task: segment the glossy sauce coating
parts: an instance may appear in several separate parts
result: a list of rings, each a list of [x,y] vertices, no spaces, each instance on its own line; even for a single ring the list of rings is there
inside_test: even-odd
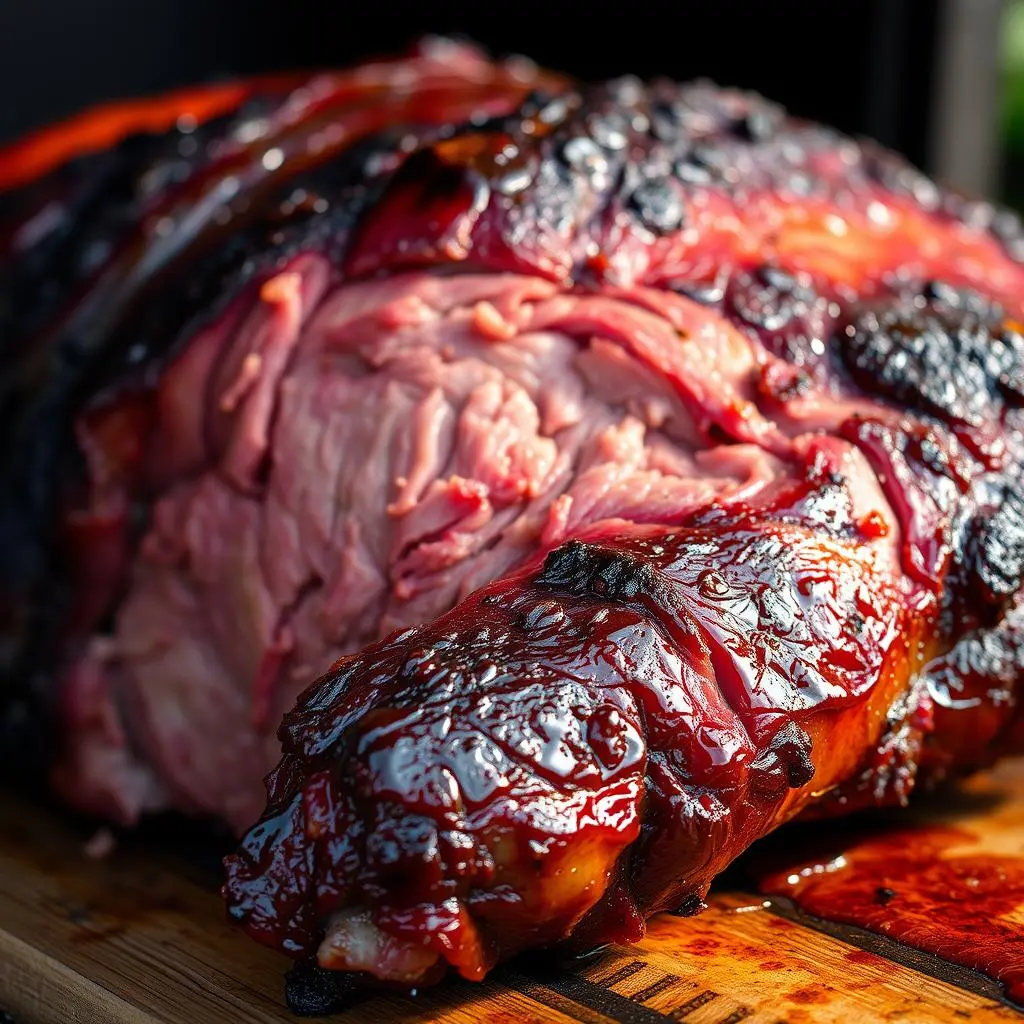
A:
[[[228,900],[250,929],[280,942],[280,907],[291,906],[285,947],[308,956],[320,941],[320,921],[335,907],[371,899],[374,925],[397,938],[426,941],[469,978],[522,947],[563,939],[574,926],[573,944],[636,939],[645,915],[703,896],[713,876],[748,844],[811,799],[811,780],[825,788],[852,772],[893,698],[907,686],[909,623],[901,629],[897,595],[877,571],[872,553],[847,544],[842,517],[820,530],[829,483],[812,475],[810,481],[772,496],[765,507],[720,508],[689,518],[670,530],[654,526],[627,536],[587,535],[549,553],[542,568],[486,587],[437,623],[398,635],[339,666],[284,723],[286,755],[271,784],[272,817],[249,836],[239,857],[230,861]],[[311,854],[312,873],[296,868]]]

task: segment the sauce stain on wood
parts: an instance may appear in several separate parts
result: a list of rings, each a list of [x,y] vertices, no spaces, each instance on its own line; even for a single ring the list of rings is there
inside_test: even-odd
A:
[[[820,830],[816,842],[792,845],[803,852],[795,859],[789,843],[785,852],[779,851],[779,865],[767,867],[774,858],[768,844],[757,885],[763,893],[783,898],[775,909],[811,926],[833,926],[828,930],[848,940],[855,938],[845,924],[857,927],[889,941],[883,948],[903,963],[986,995],[1005,996],[1020,1007],[1024,1002],[1024,791],[1012,783],[1015,799],[992,800],[1001,791],[992,777],[973,780],[961,790],[961,805],[973,795],[977,806],[987,807],[982,832],[929,817],[926,805],[908,826],[896,817],[857,829]],[[803,914],[788,913],[793,905]]]

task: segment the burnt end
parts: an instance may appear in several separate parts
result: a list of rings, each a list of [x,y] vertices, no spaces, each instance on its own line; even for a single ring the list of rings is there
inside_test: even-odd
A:
[[[991,625],[983,625],[962,636],[946,653],[926,665],[923,682],[934,701],[937,729],[928,738],[919,755],[923,781],[930,785],[949,777],[961,776],[990,765],[1001,756],[1012,755],[1019,750],[1020,684],[1024,676],[1024,609],[1019,606]]]
[[[849,539],[853,537],[857,528],[853,518],[853,506],[847,482],[837,474],[829,474],[823,477],[815,477],[813,465],[810,470],[806,493],[793,503],[793,510],[784,517],[784,521],[808,523],[832,536]]]
[[[575,596],[598,596],[611,600],[631,600],[641,595],[650,593],[655,581],[655,571],[652,564],[626,552],[577,541],[571,541],[553,550],[547,557],[542,571],[535,580],[538,584],[563,590]]]
[[[320,967],[314,962],[298,962],[285,975],[285,998],[288,1008],[299,1017],[319,1017],[337,1013],[351,1007],[367,995],[365,984],[361,983],[357,975],[351,973],[328,970]]]
[[[684,205],[677,186],[668,179],[646,181],[634,189],[629,199],[627,206],[638,218],[642,225],[658,235],[663,235],[678,230],[683,224],[685,213]]]
[[[712,277],[702,280],[694,280],[687,278],[676,279],[668,281],[666,285],[669,289],[676,293],[717,311],[721,310],[729,282],[729,274],[724,268],[718,268]]]
[[[791,322],[802,306],[813,300],[814,296],[810,289],[800,284],[796,277],[786,271],[766,265],[754,271],[737,274],[730,285],[729,296],[731,310],[744,322],[759,329],[771,331],[779,330]]]
[[[752,786],[760,793],[769,796],[781,794],[786,788],[797,789],[809,783],[814,776],[815,768],[811,758],[812,742],[806,731],[795,722],[789,721],[777,731],[765,749],[761,751],[751,765]]]
[[[692,917],[701,913],[707,909],[708,905],[698,893],[694,893],[684,898],[682,902],[673,910],[669,911],[673,916],[682,917]]]
[[[965,560],[970,590],[987,604],[1003,607],[1024,584],[1024,497],[1018,485],[1006,484],[1001,488],[1001,500],[994,512],[989,510],[972,518],[965,547]]]
[[[826,349],[825,340],[833,331],[832,305],[827,296],[822,295],[806,280],[770,265],[765,265],[750,271],[739,271],[733,275],[726,290],[724,312],[738,327],[754,335],[769,352],[797,366],[809,366],[820,361]]]
[[[1005,320],[1001,309],[976,294],[933,283],[922,294],[900,296],[890,307],[864,309],[836,340],[840,358],[857,385],[867,393],[936,417],[951,425],[975,427],[998,424],[1005,408],[1024,405],[1024,338],[1013,323]]]

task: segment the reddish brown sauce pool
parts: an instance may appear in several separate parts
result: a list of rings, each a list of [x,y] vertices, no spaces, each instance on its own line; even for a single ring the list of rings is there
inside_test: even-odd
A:
[[[1024,833],[1021,857],[994,854],[946,855],[946,851],[973,842],[971,834],[955,828],[936,827],[893,831],[861,840],[851,840],[844,851],[828,858],[795,863],[764,875],[758,884],[766,895],[785,896],[811,916],[857,926],[983,973],[1002,983],[1011,1001],[1024,1004]]]

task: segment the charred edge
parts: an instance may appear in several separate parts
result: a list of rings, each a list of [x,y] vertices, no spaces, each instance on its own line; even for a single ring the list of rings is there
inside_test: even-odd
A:
[[[0,195],[0,220],[13,225],[33,212],[50,207],[54,214],[36,222],[39,236],[0,269],[3,297],[0,301],[0,339],[0,360],[9,354],[13,341],[42,329],[78,287],[87,281],[117,248],[157,194],[189,182],[208,167],[217,141],[269,114],[279,98],[260,94],[244,102],[237,110],[187,129],[176,126],[165,132],[133,134],[110,148],[76,157],[37,180]]]
[[[645,181],[633,190],[627,203],[627,208],[636,215],[641,224],[656,235],[661,236],[679,230],[683,226],[685,214],[683,203],[678,192],[667,179]]]
[[[542,570],[536,579],[537,584],[561,590],[578,597],[596,596],[615,601],[628,601],[652,592],[655,582],[655,570],[652,564],[626,552],[573,540],[555,549],[547,556]]]
[[[694,893],[687,897],[680,903],[676,909],[669,911],[672,916],[683,917],[693,917],[708,909],[708,905],[700,894]]]
[[[338,1013],[366,1000],[372,994],[371,988],[360,975],[326,970],[311,962],[302,962],[293,966],[285,975],[285,1000],[291,1012],[301,1017],[318,1017]]]
[[[1024,495],[1007,483],[1002,489],[1001,501],[993,514],[979,515],[972,520],[970,535],[966,548],[969,571],[983,600],[988,604],[1003,608],[1024,583]]]
[[[1022,1008],[1010,1000],[999,982],[971,969],[955,964],[892,939],[854,926],[817,918],[803,912],[788,898],[772,896],[766,911],[776,916],[839,940],[849,945],[881,957],[889,961],[963,990],[1010,1007],[1018,1011]]]
[[[978,293],[932,281],[916,294],[901,294],[889,308],[863,308],[837,341],[840,357],[856,384],[869,394],[888,399],[953,425],[977,426],[998,421],[1004,408],[1024,404],[1024,337],[1005,321],[1004,310]]]
[[[746,333],[753,333],[766,348],[795,367],[813,364],[817,359],[812,343],[828,320],[829,298],[787,272],[769,263],[752,269],[732,272],[719,288],[721,309],[725,316]],[[799,371],[794,373],[779,396],[782,400],[796,398],[812,386],[812,375]]]

